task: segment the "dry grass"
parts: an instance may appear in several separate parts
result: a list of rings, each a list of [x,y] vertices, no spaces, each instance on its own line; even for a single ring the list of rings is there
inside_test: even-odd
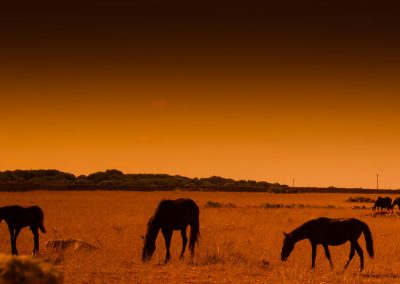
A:
[[[45,212],[45,224],[48,234],[41,234],[41,256],[54,262],[64,274],[65,283],[149,283],[154,282],[207,283],[211,282],[220,283],[377,283],[400,282],[400,219],[368,216],[370,210],[353,210],[350,204],[345,202],[350,194],[293,194],[194,192],[116,192],[104,191],[82,192],[62,192],[39,191],[23,193],[0,193],[1,205],[10,204],[39,204]],[[283,235],[282,231],[290,231],[307,220],[318,216],[337,217],[354,217],[367,221],[373,233],[376,255],[373,260],[366,258],[366,270],[361,274],[356,273],[359,263],[357,254],[347,271],[343,273],[342,268],[349,255],[349,244],[338,247],[332,247],[331,252],[335,268],[332,272],[323,253],[323,249],[319,247],[315,272],[310,272],[311,250],[308,241],[303,241],[298,244],[287,262],[282,262],[279,257]],[[147,221],[161,198],[189,197],[195,200],[201,208],[201,241],[196,250],[195,263],[191,262],[188,252],[185,261],[178,260],[181,243],[180,235],[175,232],[172,245],[172,261],[166,265],[162,264],[165,249],[162,236],[157,241],[157,250],[150,264],[141,264],[140,257],[142,241],[140,235],[144,234]],[[68,238],[80,239],[101,247],[96,250],[74,250],[56,251],[45,248],[44,243],[50,239],[66,239]],[[21,254],[31,254],[33,239],[29,230],[25,228],[18,239],[18,247]],[[10,252],[9,235],[4,221],[0,227],[0,252]],[[295,204],[306,204],[311,206],[303,208],[260,208],[265,203],[290,205]],[[222,204],[233,204],[237,207],[206,207],[208,200]],[[360,242],[365,249],[363,236]]]

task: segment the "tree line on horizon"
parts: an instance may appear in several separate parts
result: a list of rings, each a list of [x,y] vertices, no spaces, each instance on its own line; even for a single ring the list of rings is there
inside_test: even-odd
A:
[[[214,176],[206,178],[190,178],[178,175],[158,174],[127,174],[115,169],[97,172],[87,175],[82,175],[76,176],[73,174],[64,172],[57,170],[9,170],[0,172],[0,183],[4,185],[19,184],[33,185],[51,187],[63,187],[68,189],[105,188],[127,189],[132,188],[155,189],[180,189],[203,190],[211,189],[212,190],[240,190],[244,191],[249,190],[255,191],[284,192],[289,190],[289,186],[276,183],[271,183],[263,181],[245,180],[237,180]]]

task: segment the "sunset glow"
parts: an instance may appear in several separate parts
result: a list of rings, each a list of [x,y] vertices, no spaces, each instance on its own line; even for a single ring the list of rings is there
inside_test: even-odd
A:
[[[81,7],[82,14],[60,9],[40,22],[36,17],[25,15],[26,27],[14,25],[17,21],[10,16],[8,29],[1,27],[6,44],[2,46],[0,81],[2,134],[0,141],[0,170],[52,168],[79,174],[114,168],[130,173],[167,173],[194,177],[221,176],[238,179],[250,179],[270,181],[299,186],[376,187],[376,173],[380,174],[382,188],[400,188],[399,163],[400,120],[399,49],[390,15],[380,21],[380,25],[366,24],[369,10],[361,13],[355,9],[351,15],[321,10],[317,16],[305,8],[302,14],[287,14],[282,7],[266,7],[263,14],[255,9],[247,16],[236,6],[218,16],[210,16],[207,27],[197,21],[201,16],[194,12],[185,23],[186,8],[170,18],[161,12],[154,19],[133,17],[129,12],[101,7],[87,16],[88,7]],[[113,19],[109,25],[99,25],[105,14]],[[275,10],[289,19],[272,17]],[[318,26],[313,24],[320,18],[328,17]],[[342,18],[337,26],[335,19],[340,14]],[[67,20],[75,14],[73,23]]]

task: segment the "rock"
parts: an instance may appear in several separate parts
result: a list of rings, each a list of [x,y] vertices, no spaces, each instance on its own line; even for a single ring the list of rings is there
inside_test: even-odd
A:
[[[69,238],[70,239],[64,239],[48,240],[45,244],[46,248],[51,250],[62,251],[70,249],[74,249],[72,250],[77,251],[85,250],[87,251],[99,249],[99,247],[91,244],[82,240]]]

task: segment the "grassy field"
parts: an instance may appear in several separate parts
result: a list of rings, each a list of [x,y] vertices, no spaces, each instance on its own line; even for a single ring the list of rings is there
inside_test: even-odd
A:
[[[40,234],[40,256],[56,263],[59,269],[63,271],[66,283],[174,283],[321,283],[377,283],[400,282],[400,219],[392,217],[371,217],[368,209],[351,209],[352,204],[344,202],[350,194],[293,194],[194,192],[173,191],[169,192],[117,192],[105,191],[77,192],[36,191],[23,193],[0,193],[1,205],[18,204],[25,205],[38,204],[45,211],[45,226],[48,234]],[[358,273],[359,259],[357,254],[346,272],[341,269],[349,256],[349,243],[339,247],[330,247],[335,268],[331,272],[322,247],[318,248],[315,272],[311,271],[311,249],[308,241],[299,242],[286,263],[279,260],[284,231],[289,232],[306,221],[320,216],[333,217],[354,217],[365,221],[370,227],[373,235],[375,248],[375,258],[371,260],[367,255],[363,236],[359,239],[366,256],[366,267],[363,273]],[[160,200],[164,198],[174,198],[187,197],[195,200],[200,208],[201,239],[193,262],[187,253],[184,261],[178,261],[181,244],[180,234],[175,231],[171,248],[172,258],[169,264],[163,264],[165,252],[164,242],[161,233],[157,241],[157,250],[150,263],[142,264],[140,260],[142,241],[140,235],[144,235],[147,221]],[[49,239],[74,238],[84,240],[100,248],[90,251],[72,249],[56,252],[46,248],[44,244]],[[20,254],[30,254],[33,244],[32,233],[25,227],[18,238],[18,247]],[[10,253],[9,235],[7,227],[3,221],[0,227],[0,251]],[[260,208],[265,203],[275,203],[287,205],[296,204],[310,205],[304,208]],[[234,204],[237,208],[211,208],[205,206],[208,201]]]

